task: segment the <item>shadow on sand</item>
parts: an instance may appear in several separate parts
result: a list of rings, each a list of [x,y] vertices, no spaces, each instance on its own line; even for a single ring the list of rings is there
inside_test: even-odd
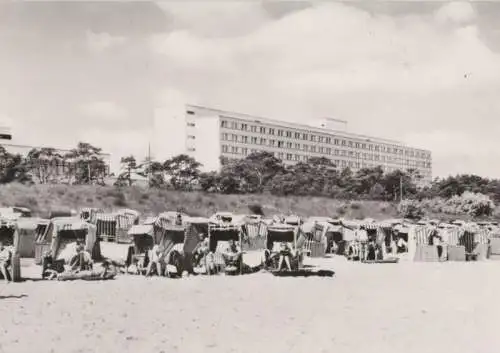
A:
[[[5,299],[20,299],[28,297],[27,295],[23,294],[21,295],[11,295],[1,296],[0,294],[0,300]]]
[[[271,273],[275,276],[282,277],[334,277],[335,273],[334,271],[328,270],[318,270],[314,271],[308,270],[300,270],[298,271],[290,271],[292,272],[284,271],[275,271]]]

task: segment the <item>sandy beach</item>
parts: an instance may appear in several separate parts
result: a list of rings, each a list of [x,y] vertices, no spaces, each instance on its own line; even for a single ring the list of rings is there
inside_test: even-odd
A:
[[[227,352],[418,352],[497,352],[498,330],[500,326],[499,287],[500,264],[496,262],[472,263],[409,263],[374,265],[348,263],[342,258],[316,260],[322,267],[336,270],[335,278],[278,278],[266,273],[237,277],[194,277],[178,280],[121,276],[114,281],[100,282],[39,282],[31,281],[6,285],[3,281],[0,290],[0,352]]]

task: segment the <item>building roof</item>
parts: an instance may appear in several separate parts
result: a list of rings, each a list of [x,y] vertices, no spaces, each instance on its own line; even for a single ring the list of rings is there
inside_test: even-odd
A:
[[[19,144],[5,143],[1,143],[0,145],[1,145],[7,149],[10,148],[17,148],[24,149],[28,151],[32,149],[53,148],[55,151],[60,152],[69,152],[73,151],[69,149],[58,148],[50,146],[36,146]],[[99,155],[108,157],[111,155],[108,153],[100,152]]]

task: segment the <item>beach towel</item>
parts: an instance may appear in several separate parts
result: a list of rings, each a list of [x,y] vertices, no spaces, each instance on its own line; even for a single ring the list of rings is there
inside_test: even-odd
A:
[[[106,280],[110,280],[116,278],[116,273],[112,272],[109,272],[106,274],[104,276],[102,271],[81,271],[77,273],[69,272],[65,272],[58,275],[57,280],[60,281],[87,280],[85,281]]]

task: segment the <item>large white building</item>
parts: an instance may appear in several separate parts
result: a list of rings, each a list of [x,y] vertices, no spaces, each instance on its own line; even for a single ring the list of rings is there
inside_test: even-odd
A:
[[[411,147],[396,141],[350,133],[339,129],[332,129],[332,125],[346,122],[332,119],[317,127],[261,118],[245,114],[230,112],[193,105],[186,105],[186,152],[204,165],[204,170],[218,170],[220,166],[220,157],[235,158],[243,158],[253,152],[260,151],[270,151],[287,165],[307,160],[312,157],[328,157],[340,170],[348,167],[354,171],[367,167],[381,166],[386,172],[398,170],[406,171],[417,170],[422,178],[422,182],[426,183],[432,181],[432,160],[430,151]]]

